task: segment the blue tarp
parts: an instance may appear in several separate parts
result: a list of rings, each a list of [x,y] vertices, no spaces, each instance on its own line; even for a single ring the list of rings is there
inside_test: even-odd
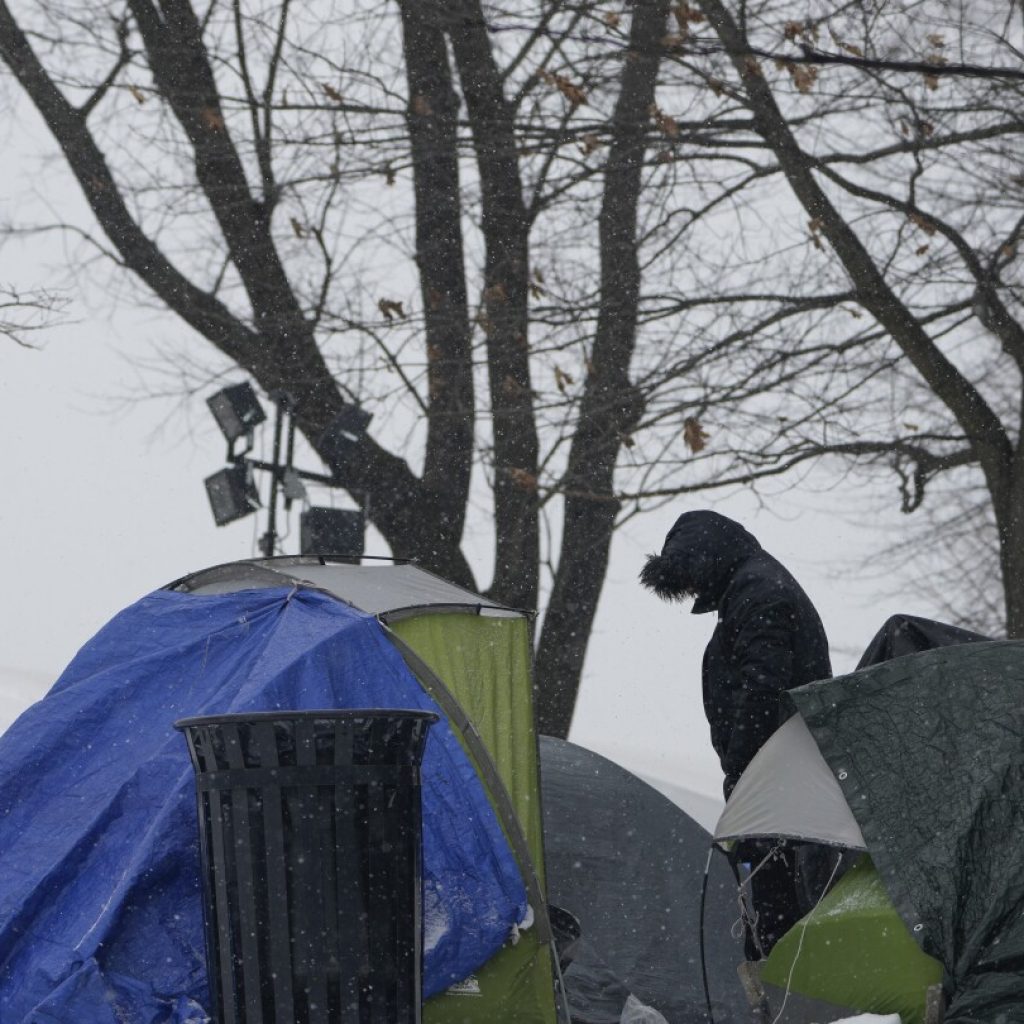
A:
[[[5,1024],[180,1024],[204,1021],[207,996],[194,781],[184,739],[171,725],[184,716],[256,710],[388,707],[438,711],[374,619],[314,590],[272,589],[202,597],[159,590],[121,613],[83,648],[45,699],[28,710],[0,739],[0,1020]],[[482,787],[463,750],[443,718],[430,731],[423,767],[425,951],[424,995],[434,994],[471,973],[497,951],[526,910],[526,894],[517,867]]]

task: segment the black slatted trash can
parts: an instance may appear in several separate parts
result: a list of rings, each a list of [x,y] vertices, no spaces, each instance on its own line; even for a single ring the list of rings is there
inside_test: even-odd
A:
[[[175,725],[185,733],[196,774],[202,870],[204,880],[207,958],[213,1017],[220,1024],[417,1024],[420,1020],[422,929],[420,888],[422,839],[419,768],[428,729],[438,716],[418,711],[360,710],[256,713],[183,719]]]

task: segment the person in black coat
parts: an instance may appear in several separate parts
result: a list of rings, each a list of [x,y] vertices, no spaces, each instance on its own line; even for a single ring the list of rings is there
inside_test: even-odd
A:
[[[783,720],[782,693],[791,688],[832,675],[827,640],[821,620],[808,596],[784,566],[762,549],[757,540],[738,523],[715,512],[701,510],[682,514],[668,533],[660,555],[650,555],[641,573],[641,584],[666,600],[694,599],[693,614],[718,611],[718,622],[703,658],[703,701],[713,744],[724,773],[724,792],[727,799],[751,759]],[[802,914],[792,848],[772,854],[751,879],[751,897],[758,916],[757,934],[763,955]],[[759,865],[774,847],[760,843],[742,843],[736,853],[737,859]],[[748,940],[748,955],[754,953]]]

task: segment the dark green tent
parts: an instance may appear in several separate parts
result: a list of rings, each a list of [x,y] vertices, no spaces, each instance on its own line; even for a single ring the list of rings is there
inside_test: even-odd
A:
[[[776,734],[790,743],[767,743],[740,782],[716,832],[717,841],[743,834],[778,835],[867,849],[902,920],[922,950],[943,964],[947,1024],[994,1024],[1024,1021],[1024,641],[994,641],[939,648],[898,658],[846,675],[789,691],[799,716]],[[772,758],[790,761],[803,727],[813,740],[814,756],[785,777],[772,770]],[[822,829],[821,807],[831,798],[835,822]],[[842,839],[859,830],[863,844]]]

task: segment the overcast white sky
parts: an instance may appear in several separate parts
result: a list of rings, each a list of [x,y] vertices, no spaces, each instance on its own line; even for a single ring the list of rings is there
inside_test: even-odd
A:
[[[215,529],[201,481],[223,465],[224,443],[207,412],[203,396],[152,398],[125,405],[124,395],[144,395],[134,361],[188,342],[186,329],[171,316],[125,308],[111,317],[109,297],[80,284],[69,293],[71,322],[51,329],[34,351],[0,340],[0,418],[3,489],[0,507],[0,560],[5,570],[0,648],[0,726],[53,682],[78,648],[113,614],[149,591],[200,567],[255,555],[256,522],[252,519]],[[700,704],[700,655],[714,625],[713,616],[693,617],[683,607],[662,605],[635,584],[645,554],[656,550],[678,512],[707,505],[741,520],[801,580],[821,612],[833,646],[835,671],[850,670],[875,629],[895,610],[929,614],[934,610],[899,593],[902,581],[853,572],[856,553],[876,550],[897,536],[900,516],[862,512],[850,484],[822,493],[828,477],[822,472],[811,483],[773,486],[774,493],[760,499],[745,493],[689,499],[630,523],[615,540],[611,569],[589,654],[572,738],[625,764],[702,791],[718,792],[720,776]],[[0,138],[0,223],[24,218],[49,206],[80,209],[78,189],[55,161],[30,112],[20,107]],[[66,252],[57,235],[0,247],[0,282],[27,287],[60,283]],[[27,132],[51,155],[50,167],[18,143]],[[367,551],[388,554],[373,533]]]

